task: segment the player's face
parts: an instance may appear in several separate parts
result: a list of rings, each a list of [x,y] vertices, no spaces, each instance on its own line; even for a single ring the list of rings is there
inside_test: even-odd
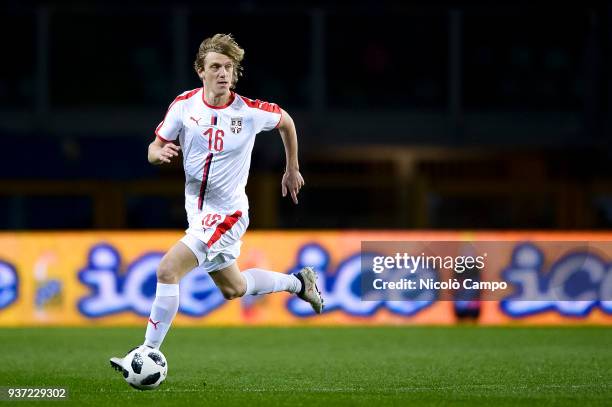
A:
[[[204,69],[201,73],[202,78],[207,89],[219,95],[229,93],[232,82],[233,71],[234,65],[232,60],[228,56],[214,52],[207,53],[205,60]]]

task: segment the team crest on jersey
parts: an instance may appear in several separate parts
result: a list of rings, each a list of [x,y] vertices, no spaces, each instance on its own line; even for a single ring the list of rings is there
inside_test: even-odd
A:
[[[242,130],[242,117],[232,117],[231,120],[230,129],[232,133],[237,134]]]

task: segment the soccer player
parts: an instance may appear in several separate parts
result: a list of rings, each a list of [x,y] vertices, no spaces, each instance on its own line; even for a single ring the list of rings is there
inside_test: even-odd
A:
[[[148,162],[158,165],[169,163],[182,153],[185,176],[185,206],[189,226],[184,236],[163,257],[157,271],[157,288],[146,331],[144,344],[152,348],[160,347],[179,308],[179,282],[184,275],[199,265],[207,271],[226,299],[230,300],[246,295],[254,295],[285,291],[297,294],[299,298],[310,303],[316,313],[321,313],[324,302],[316,285],[316,273],[309,266],[292,275],[255,268],[242,271],[235,264],[240,252],[241,238],[248,226],[248,201],[245,191],[249,170],[252,150],[257,133],[278,128],[284,145],[286,156],[286,167],[281,184],[282,196],[290,195],[294,203],[298,203],[297,196],[305,181],[299,171],[296,127],[290,115],[276,104],[250,99],[236,94],[233,90],[240,75],[244,52],[230,35],[217,34],[201,42],[194,65],[203,87],[184,92],[171,103],[165,116],[155,130],[156,138],[148,147]],[[111,365],[121,371],[121,358],[111,358]]]

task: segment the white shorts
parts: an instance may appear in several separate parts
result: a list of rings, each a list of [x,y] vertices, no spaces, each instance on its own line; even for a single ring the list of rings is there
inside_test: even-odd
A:
[[[208,273],[222,269],[229,266],[235,262],[239,255],[242,242],[238,241],[221,251],[216,252],[213,257],[207,245],[196,237],[190,234],[187,234],[179,240],[184,243],[194,254],[197,258],[199,267],[203,268]]]
[[[241,237],[245,232],[249,222],[247,212],[246,216],[242,216],[238,218],[228,227],[221,227],[222,234],[218,232],[219,225],[215,225],[208,229],[198,229],[190,227],[186,231],[186,235],[180,239],[194,254],[198,261],[199,266],[209,273],[229,266],[236,261],[240,254],[240,249],[242,244]]]

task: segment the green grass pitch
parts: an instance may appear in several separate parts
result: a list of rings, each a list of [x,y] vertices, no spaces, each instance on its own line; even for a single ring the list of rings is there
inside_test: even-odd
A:
[[[55,386],[69,388],[69,399],[62,401],[19,401],[17,405],[42,405],[163,406],[336,406],[511,406],[602,406],[612,404],[612,328],[596,327],[523,328],[443,327],[381,327],[337,328],[173,328],[162,348],[169,362],[169,374],[165,383],[154,391],[138,391],[129,387],[119,374],[109,367],[108,358],[141,343],[144,329],[128,328],[78,328],[0,329],[0,386]]]

